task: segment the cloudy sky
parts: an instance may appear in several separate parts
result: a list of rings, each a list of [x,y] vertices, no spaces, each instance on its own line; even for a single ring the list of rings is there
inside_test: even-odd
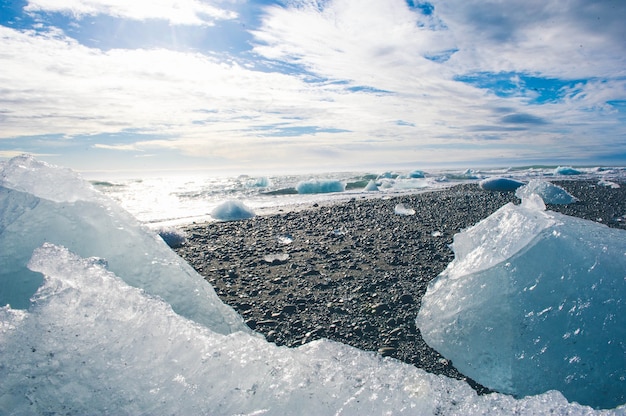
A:
[[[433,0],[427,3],[414,0],[0,0],[0,158],[27,152],[51,162],[80,170],[206,168],[224,171],[299,171],[448,166],[469,167],[544,164],[626,164],[626,2],[622,0]]]

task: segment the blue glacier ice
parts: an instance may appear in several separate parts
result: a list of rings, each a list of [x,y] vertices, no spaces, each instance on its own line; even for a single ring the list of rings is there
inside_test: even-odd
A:
[[[415,171],[411,171],[408,175],[409,178],[423,178],[425,177],[425,173],[423,171],[419,170],[413,170]]]
[[[490,388],[520,397],[555,390],[562,392],[568,400],[600,408],[611,408],[626,402],[626,231],[545,210],[543,202],[537,195],[531,195],[524,200],[521,206],[508,204],[481,222],[455,236],[453,246],[455,260],[429,285],[416,322],[425,341],[452,362],[461,372]]]
[[[489,191],[502,192],[506,192],[513,191],[526,184],[525,183],[511,178],[501,177],[489,177],[491,178],[484,179],[479,182],[479,186],[483,189]]]
[[[296,189],[299,194],[305,194],[328,193],[341,192],[345,191],[346,185],[342,181],[336,180],[310,180],[306,181],[301,181],[296,185]]]
[[[170,303],[176,312],[217,331],[226,333],[247,328],[240,317],[233,310],[222,303],[212,289],[189,265],[172,252],[162,239],[137,222],[134,218],[112,201],[104,197],[87,182],[68,170],[53,167],[27,156],[12,159],[0,166],[0,306],[10,304],[12,308],[28,308],[30,299],[42,282],[42,276],[28,269],[27,264],[34,250],[46,242],[63,246],[83,257],[100,257],[106,260],[109,270],[121,276],[131,286],[140,287],[153,296],[158,296]]]
[[[576,202],[578,199],[561,187],[550,182],[533,179],[523,186],[518,188],[516,191],[516,196],[521,199],[527,198],[533,194],[540,196],[545,203],[550,204],[564,205]]]
[[[557,166],[559,167],[555,168],[554,173],[556,175],[580,175],[582,172],[570,166]]]
[[[231,308],[221,303],[208,283],[168,248],[162,239],[70,172],[24,157],[0,163],[0,262],[0,291],[6,304],[24,306],[0,306],[0,414],[22,415],[41,414],[189,415],[194,414],[229,415],[274,415],[297,414],[328,415],[397,414],[422,415],[547,414],[566,415],[626,414],[624,406],[604,412],[567,401],[557,390],[519,399],[501,393],[478,396],[465,382],[431,374],[399,361],[322,339],[296,348],[278,347],[249,330]],[[13,287],[30,286],[27,302]]]
[[[377,185],[375,180],[371,179],[368,183],[364,189],[364,191],[370,192],[374,192],[379,191],[379,189]]]
[[[214,208],[211,213],[211,216],[215,219],[223,221],[233,221],[247,219],[254,217],[255,215],[254,211],[248,207],[242,202],[237,200],[236,200],[229,200],[223,202]]]

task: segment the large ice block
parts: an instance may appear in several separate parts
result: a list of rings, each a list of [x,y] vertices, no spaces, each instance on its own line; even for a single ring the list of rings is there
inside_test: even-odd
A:
[[[455,236],[453,246],[456,258],[429,286],[417,318],[417,325],[427,343],[453,362],[460,371],[488,387],[520,397],[557,389],[570,400],[600,408],[610,408],[626,402],[626,231],[545,210],[540,198],[533,194],[520,206],[509,204],[469,229]]]

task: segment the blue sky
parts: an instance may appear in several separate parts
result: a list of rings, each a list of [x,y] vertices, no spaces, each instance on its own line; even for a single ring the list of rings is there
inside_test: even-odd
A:
[[[415,0],[224,0],[28,0],[0,2],[0,158],[28,152],[50,162],[79,170],[210,169],[223,172],[294,171],[447,167],[516,166],[534,164],[626,164],[626,2],[619,0],[525,0],[495,1],[455,0],[423,2]]]

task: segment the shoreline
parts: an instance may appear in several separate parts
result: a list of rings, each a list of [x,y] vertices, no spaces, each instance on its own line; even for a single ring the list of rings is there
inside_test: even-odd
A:
[[[490,391],[460,374],[451,363],[425,344],[414,321],[427,286],[455,257],[450,248],[454,234],[482,220],[508,202],[520,203],[514,192],[502,193],[484,191],[475,184],[462,184],[445,189],[387,198],[363,198],[329,204],[316,204],[297,210],[231,222],[212,222],[179,227],[188,233],[186,245],[174,250],[212,285],[223,302],[233,307],[250,327],[278,345],[294,347],[322,337],[398,359],[433,373],[467,381],[479,394]],[[598,186],[596,180],[553,181],[581,200],[571,205],[548,205],[548,209],[626,229],[626,183],[616,189]],[[394,207],[400,203],[415,210],[415,215],[394,215]]]

